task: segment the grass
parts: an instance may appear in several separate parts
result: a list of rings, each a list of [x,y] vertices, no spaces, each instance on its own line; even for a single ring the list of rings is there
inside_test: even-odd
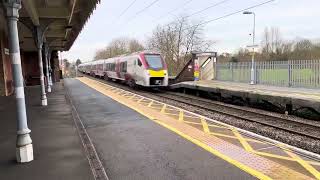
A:
[[[320,85],[320,72],[312,69],[293,69],[292,71],[291,69],[292,76],[291,74],[292,81],[291,81],[293,86],[304,87],[319,87]],[[258,70],[257,72],[258,82],[261,84],[268,84],[273,85],[288,86],[289,84],[289,73],[288,69],[264,69],[262,70]],[[250,70],[246,69],[234,69],[233,71],[229,69],[220,69],[218,72],[218,79],[220,80],[240,82],[249,82],[250,80]]]

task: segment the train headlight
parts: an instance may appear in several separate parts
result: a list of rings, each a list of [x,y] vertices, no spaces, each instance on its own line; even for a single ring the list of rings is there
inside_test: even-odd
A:
[[[164,76],[168,75],[167,74],[167,71],[166,70],[162,71],[164,72]]]

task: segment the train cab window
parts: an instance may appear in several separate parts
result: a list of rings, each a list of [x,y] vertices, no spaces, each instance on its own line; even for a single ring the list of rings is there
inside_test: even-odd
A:
[[[145,55],[147,65],[151,68],[154,69],[159,69],[163,68],[162,60],[160,56],[161,55]]]
[[[140,60],[141,59],[137,59],[137,62],[138,66],[142,66],[142,64]]]

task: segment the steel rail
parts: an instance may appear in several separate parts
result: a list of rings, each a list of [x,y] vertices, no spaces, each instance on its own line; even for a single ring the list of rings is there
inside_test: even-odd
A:
[[[101,79],[98,79],[88,75],[84,75],[84,76],[97,80],[106,84],[120,88],[124,90],[154,99],[154,97],[162,98],[173,101],[190,106],[196,107],[197,108],[229,117],[235,118],[244,121],[248,121],[270,127],[290,133],[318,140],[320,140],[320,126],[309,123],[307,123],[296,121],[290,119],[286,119],[265,114],[261,113],[251,112],[253,111],[233,107],[234,105],[225,104],[212,101],[213,102],[209,102],[204,100],[195,99],[199,97],[192,97],[184,95],[177,95],[177,93],[173,93],[176,95],[172,95],[172,93],[164,91],[158,91],[158,93],[148,91],[148,92],[144,91],[140,91],[134,90],[130,88],[115,82],[105,81]],[[233,111],[241,111],[244,113],[235,114],[231,114],[230,111],[228,112],[221,110],[215,109],[214,106],[226,109],[233,109]],[[290,125],[290,123],[295,123],[296,129],[302,129],[303,127],[307,127],[302,130],[295,130],[295,128],[283,127],[283,124]],[[288,123],[282,122],[282,127],[280,127],[277,121],[287,121]],[[196,105],[195,102],[186,102],[187,99],[194,101],[200,102]],[[251,113],[251,117],[245,117],[245,113]],[[211,107],[208,107],[208,104],[211,104]],[[266,121],[273,121],[272,123]],[[312,134],[319,134],[319,136]],[[258,115],[261,118],[257,118]],[[269,120],[265,119],[270,118]]]
[[[244,121],[248,121],[260,124],[285,131],[315,139],[320,140],[320,136],[314,134],[320,134],[320,127],[309,124],[306,124],[301,122],[293,121],[286,119],[277,118],[272,116],[255,113],[250,111],[237,109],[227,105],[226,106],[221,104],[214,103],[210,103],[206,101],[198,100],[188,97],[176,95],[170,97],[170,95],[166,94],[157,94],[153,93],[153,95],[174,101],[191,106],[195,107],[227,116],[239,119]],[[234,111],[241,111],[244,113],[236,113],[228,111],[225,111],[221,108],[225,108],[232,109]],[[286,128],[284,124],[293,126],[293,128],[287,127]],[[284,123],[284,121],[290,122],[292,124]],[[246,113],[250,113],[252,115],[246,115]],[[186,102],[187,99],[191,102]],[[199,103],[195,103],[196,100]],[[220,106],[220,109],[216,108]],[[272,123],[269,121],[275,121]],[[277,122],[281,121],[283,122],[277,123]]]

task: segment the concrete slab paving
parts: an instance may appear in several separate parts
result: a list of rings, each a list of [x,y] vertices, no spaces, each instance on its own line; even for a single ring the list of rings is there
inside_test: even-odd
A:
[[[32,130],[31,135],[33,141],[34,151],[34,161],[24,164],[17,164],[15,160],[16,125],[14,97],[0,97],[0,155],[0,179],[7,180],[21,179],[44,180],[72,179],[83,180],[87,180],[94,179],[80,140],[75,127],[71,113],[71,107],[66,100],[64,88],[61,83],[54,85],[53,92],[48,94],[48,99],[49,105],[45,107],[40,106],[40,91],[39,87],[31,87],[26,89],[26,99],[29,127]]]
[[[71,98],[90,137],[93,142],[108,175],[110,179],[213,179],[256,179],[245,172],[215,156],[163,127],[153,122],[131,109],[119,103],[89,87],[75,79],[67,79],[64,84],[69,90]]]
[[[302,160],[301,155],[306,153],[301,151],[298,155],[291,151],[291,147],[271,141],[241,130],[218,122],[213,119],[207,118],[170,105],[153,100],[106,84],[102,81],[96,80],[89,78],[78,78],[78,80],[95,90],[112,99],[132,109],[146,117],[151,121],[171,131],[202,148],[206,150],[215,156],[217,156],[231,164],[259,178],[264,179],[313,179],[312,176],[319,180],[319,173],[315,168],[319,165],[318,161]],[[283,156],[276,154],[260,151],[249,144],[251,143],[268,144],[272,144],[283,151],[282,152],[289,155]],[[185,119],[186,115],[194,117],[197,121],[202,120],[199,122],[190,122]],[[234,146],[230,140],[237,140],[241,142],[241,146]],[[272,159],[274,158],[287,161],[283,163],[278,163]],[[176,109],[175,117],[171,117],[172,109]],[[298,170],[295,167],[304,168],[303,172]],[[213,130],[217,128],[224,131],[220,132]],[[220,137],[227,138],[225,141]],[[197,127],[201,125],[201,130]],[[225,132],[233,132],[231,134]]]

